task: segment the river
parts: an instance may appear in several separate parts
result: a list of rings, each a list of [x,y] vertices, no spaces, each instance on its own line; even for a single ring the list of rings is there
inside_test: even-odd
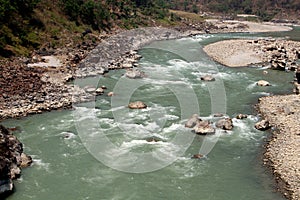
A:
[[[291,92],[293,87],[290,83],[294,74],[259,68],[227,68],[210,60],[202,50],[203,45],[223,39],[268,36],[264,34],[214,34],[174,40],[155,42],[138,51],[144,57],[139,61],[140,69],[146,73],[145,79],[131,80],[124,77],[125,70],[111,71],[103,76],[74,81],[80,85],[105,85],[108,91],[115,91],[116,97],[98,96],[95,102],[76,105],[74,110],[60,110],[18,119],[5,120],[2,124],[6,126],[20,126],[22,131],[15,134],[25,145],[25,152],[33,157],[34,165],[22,171],[22,178],[15,181],[16,191],[8,200],[52,200],[56,199],[75,200],[114,199],[155,200],[159,199],[220,200],[228,199],[233,200],[279,200],[284,199],[276,190],[275,183],[269,170],[262,165],[263,148],[269,133],[255,130],[254,125],[258,118],[255,112],[254,105],[261,96]],[[233,118],[234,130],[225,132],[218,129],[215,135],[202,136],[196,135],[183,126],[186,119],[194,113],[198,113],[203,119],[217,120],[211,115],[217,112],[225,113]],[[128,110],[126,106],[128,102],[138,100],[145,102],[149,108],[142,110]],[[216,82],[202,82],[199,77],[208,73],[214,75]],[[255,82],[262,79],[269,81],[272,87],[257,87]],[[234,118],[239,113],[248,114],[248,119],[240,120]],[[203,159],[191,159],[193,154],[200,153],[206,155]],[[295,32],[300,33],[298,29],[288,33],[292,39]],[[151,137],[160,141],[149,141]],[[268,70],[267,75],[262,72]]]

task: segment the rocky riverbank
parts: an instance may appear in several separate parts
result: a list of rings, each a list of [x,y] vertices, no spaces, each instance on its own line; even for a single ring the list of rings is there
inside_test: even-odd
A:
[[[211,57],[216,61],[226,66],[233,67],[240,67],[261,64],[270,67],[274,69],[287,70],[294,70],[298,67],[296,62],[300,57],[300,42],[294,41],[290,41],[282,39],[271,39],[243,40],[240,39],[236,40],[227,40],[218,42],[208,45],[204,47],[204,51]]]
[[[286,95],[284,96],[273,96],[260,98],[258,108],[263,118],[269,122],[269,125],[273,127],[272,137],[267,146],[264,162],[266,165],[271,167],[277,182],[280,191],[289,199],[296,200],[300,199],[300,126],[299,122],[300,112],[300,95]]]
[[[171,29],[159,27],[145,28],[141,28],[125,31],[116,31],[116,33],[109,35],[85,35],[81,44],[67,44],[65,48],[56,49],[46,46],[34,52],[31,58],[18,58],[11,60],[4,60],[0,62],[0,119],[19,117],[51,110],[71,107],[73,103],[88,101],[93,99],[95,92],[87,91],[83,88],[68,84],[68,81],[77,78],[83,78],[89,76],[103,75],[110,70],[137,67],[137,62],[140,57],[136,51],[143,46],[154,41],[159,40],[173,39],[208,32],[224,32],[225,29],[221,28],[209,22],[202,24],[187,24],[183,27],[176,27]],[[242,26],[233,26],[225,30],[228,32],[248,32],[248,25]]]
[[[31,157],[23,153],[23,145],[15,136],[10,133],[11,132],[0,124],[0,197],[1,199],[13,192],[14,189],[13,180],[20,177],[21,173],[21,169],[29,166],[32,162]]]

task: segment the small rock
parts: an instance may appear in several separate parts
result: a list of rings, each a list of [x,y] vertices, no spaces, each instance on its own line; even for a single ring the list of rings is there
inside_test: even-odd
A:
[[[128,69],[125,74],[125,76],[132,79],[141,78],[145,77],[145,73],[139,70],[135,69]]]
[[[248,115],[244,114],[239,114],[235,117],[238,119],[244,119],[248,117]]]
[[[215,81],[215,78],[213,76],[209,75],[204,75],[206,76],[202,76],[201,79],[201,80],[206,81]]]
[[[271,86],[271,85],[268,81],[262,80],[258,81],[256,84],[259,86],[263,86],[263,87],[267,86]]]
[[[147,105],[144,103],[140,101],[135,101],[137,102],[133,102],[129,103],[128,107],[131,109],[143,109],[147,108]]]
[[[115,96],[114,92],[110,92],[106,95],[110,97]]]
[[[270,128],[269,121],[265,120],[261,120],[261,121],[256,123],[255,126],[256,129],[259,130],[263,131],[269,129]]]
[[[194,155],[193,155],[192,159],[199,159],[204,157],[204,155],[200,154],[196,154]]]
[[[217,117],[223,117],[225,115],[222,113],[216,113],[212,116]]]

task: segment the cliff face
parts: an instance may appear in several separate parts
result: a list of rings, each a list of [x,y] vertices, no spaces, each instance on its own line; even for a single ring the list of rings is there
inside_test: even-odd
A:
[[[23,153],[23,147],[21,142],[13,135],[4,126],[0,125],[0,197],[3,197],[8,195],[13,192],[14,187],[13,184],[12,180],[17,178],[20,177],[21,173],[21,169],[28,166],[32,163],[32,159],[28,156]]]

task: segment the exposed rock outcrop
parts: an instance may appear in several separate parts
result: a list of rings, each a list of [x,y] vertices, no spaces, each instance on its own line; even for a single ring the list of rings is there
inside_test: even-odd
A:
[[[13,192],[14,188],[12,180],[20,177],[21,173],[21,169],[29,166],[32,162],[31,157],[23,153],[23,147],[21,142],[4,127],[5,126],[0,125],[0,197],[5,197]]]

